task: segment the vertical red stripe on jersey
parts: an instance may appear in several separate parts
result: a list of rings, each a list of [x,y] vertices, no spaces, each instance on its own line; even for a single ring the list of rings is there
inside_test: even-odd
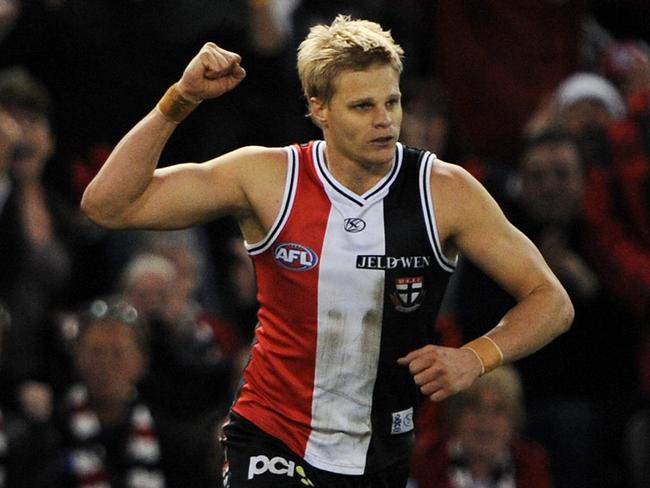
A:
[[[286,242],[309,248],[319,259],[331,205],[314,170],[310,146],[300,148],[299,176],[295,200],[287,222],[270,249],[253,257],[256,269],[260,307],[258,315],[260,323],[256,332],[256,342],[252,349],[252,358],[244,374],[245,383],[233,409],[269,434],[279,439],[299,455],[303,455],[310,433],[317,332],[317,302],[319,263],[307,270],[286,269],[275,259],[274,250]]]

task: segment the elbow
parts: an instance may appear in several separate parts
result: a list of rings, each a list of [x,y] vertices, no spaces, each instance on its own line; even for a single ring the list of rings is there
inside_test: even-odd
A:
[[[125,228],[126,224],[124,219],[120,217],[120,214],[114,211],[110,202],[105,202],[93,195],[92,191],[89,186],[85,191],[81,199],[80,208],[81,212],[92,222],[102,227],[110,229],[118,229]]]
[[[81,199],[80,206],[81,211],[88,219],[97,224],[100,224],[97,220],[98,216],[97,205],[94,204],[91,197],[89,197],[88,187],[84,192]]]
[[[559,305],[558,322],[559,334],[562,334],[568,331],[571,327],[573,323],[575,315],[575,310],[572,302],[568,294],[565,289],[561,287],[559,300],[560,304]]]

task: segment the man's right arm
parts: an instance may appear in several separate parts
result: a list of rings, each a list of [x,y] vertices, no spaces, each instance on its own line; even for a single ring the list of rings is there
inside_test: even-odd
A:
[[[175,109],[180,101],[194,107],[202,100],[216,97],[235,87],[246,74],[239,65],[240,57],[208,42],[188,65],[181,79],[174,87],[174,97],[169,105],[170,95],[166,94],[161,103],[128,132],[117,145],[99,172],[87,187],[82,200],[82,209],[90,219],[101,225],[112,228],[150,228],[167,229],[187,227],[226,213],[246,212],[250,208],[242,185],[241,174],[248,174],[239,167],[259,154],[262,148],[243,148],[202,164],[186,163],[156,170],[162,150],[179,122]]]

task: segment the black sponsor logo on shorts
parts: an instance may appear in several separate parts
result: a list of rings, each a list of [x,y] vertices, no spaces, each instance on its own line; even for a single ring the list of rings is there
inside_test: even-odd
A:
[[[297,476],[302,484],[307,487],[315,487],[313,483],[306,475],[304,468],[293,461],[277,456],[270,458],[264,455],[258,455],[249,457],[248,480],[252,479],[256,476],[262,475],[266,473],[277,475],[287,476],[291,478]]]

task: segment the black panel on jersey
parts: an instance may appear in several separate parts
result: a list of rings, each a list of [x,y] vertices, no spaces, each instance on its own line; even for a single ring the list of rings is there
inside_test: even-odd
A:
[[[367,456],[366,472],[376,471],[399,459],[407,457],[414,441],[414,432],[392,433],[394,413],[416,408],[420,394],[407,367],[397,366],[397,359],[416,349],[435,341],[434,324],[451,273],[442,269],[437,261],[429,239],[423,213],[419,185],[419,172],[426,152],[405,146],[402,168],[384,201],[385,256],[398,258],[402,257],[414,259],[395,259],[385,272],[383,321],[378,371],[373,395],[372,420],[372,437]]]

